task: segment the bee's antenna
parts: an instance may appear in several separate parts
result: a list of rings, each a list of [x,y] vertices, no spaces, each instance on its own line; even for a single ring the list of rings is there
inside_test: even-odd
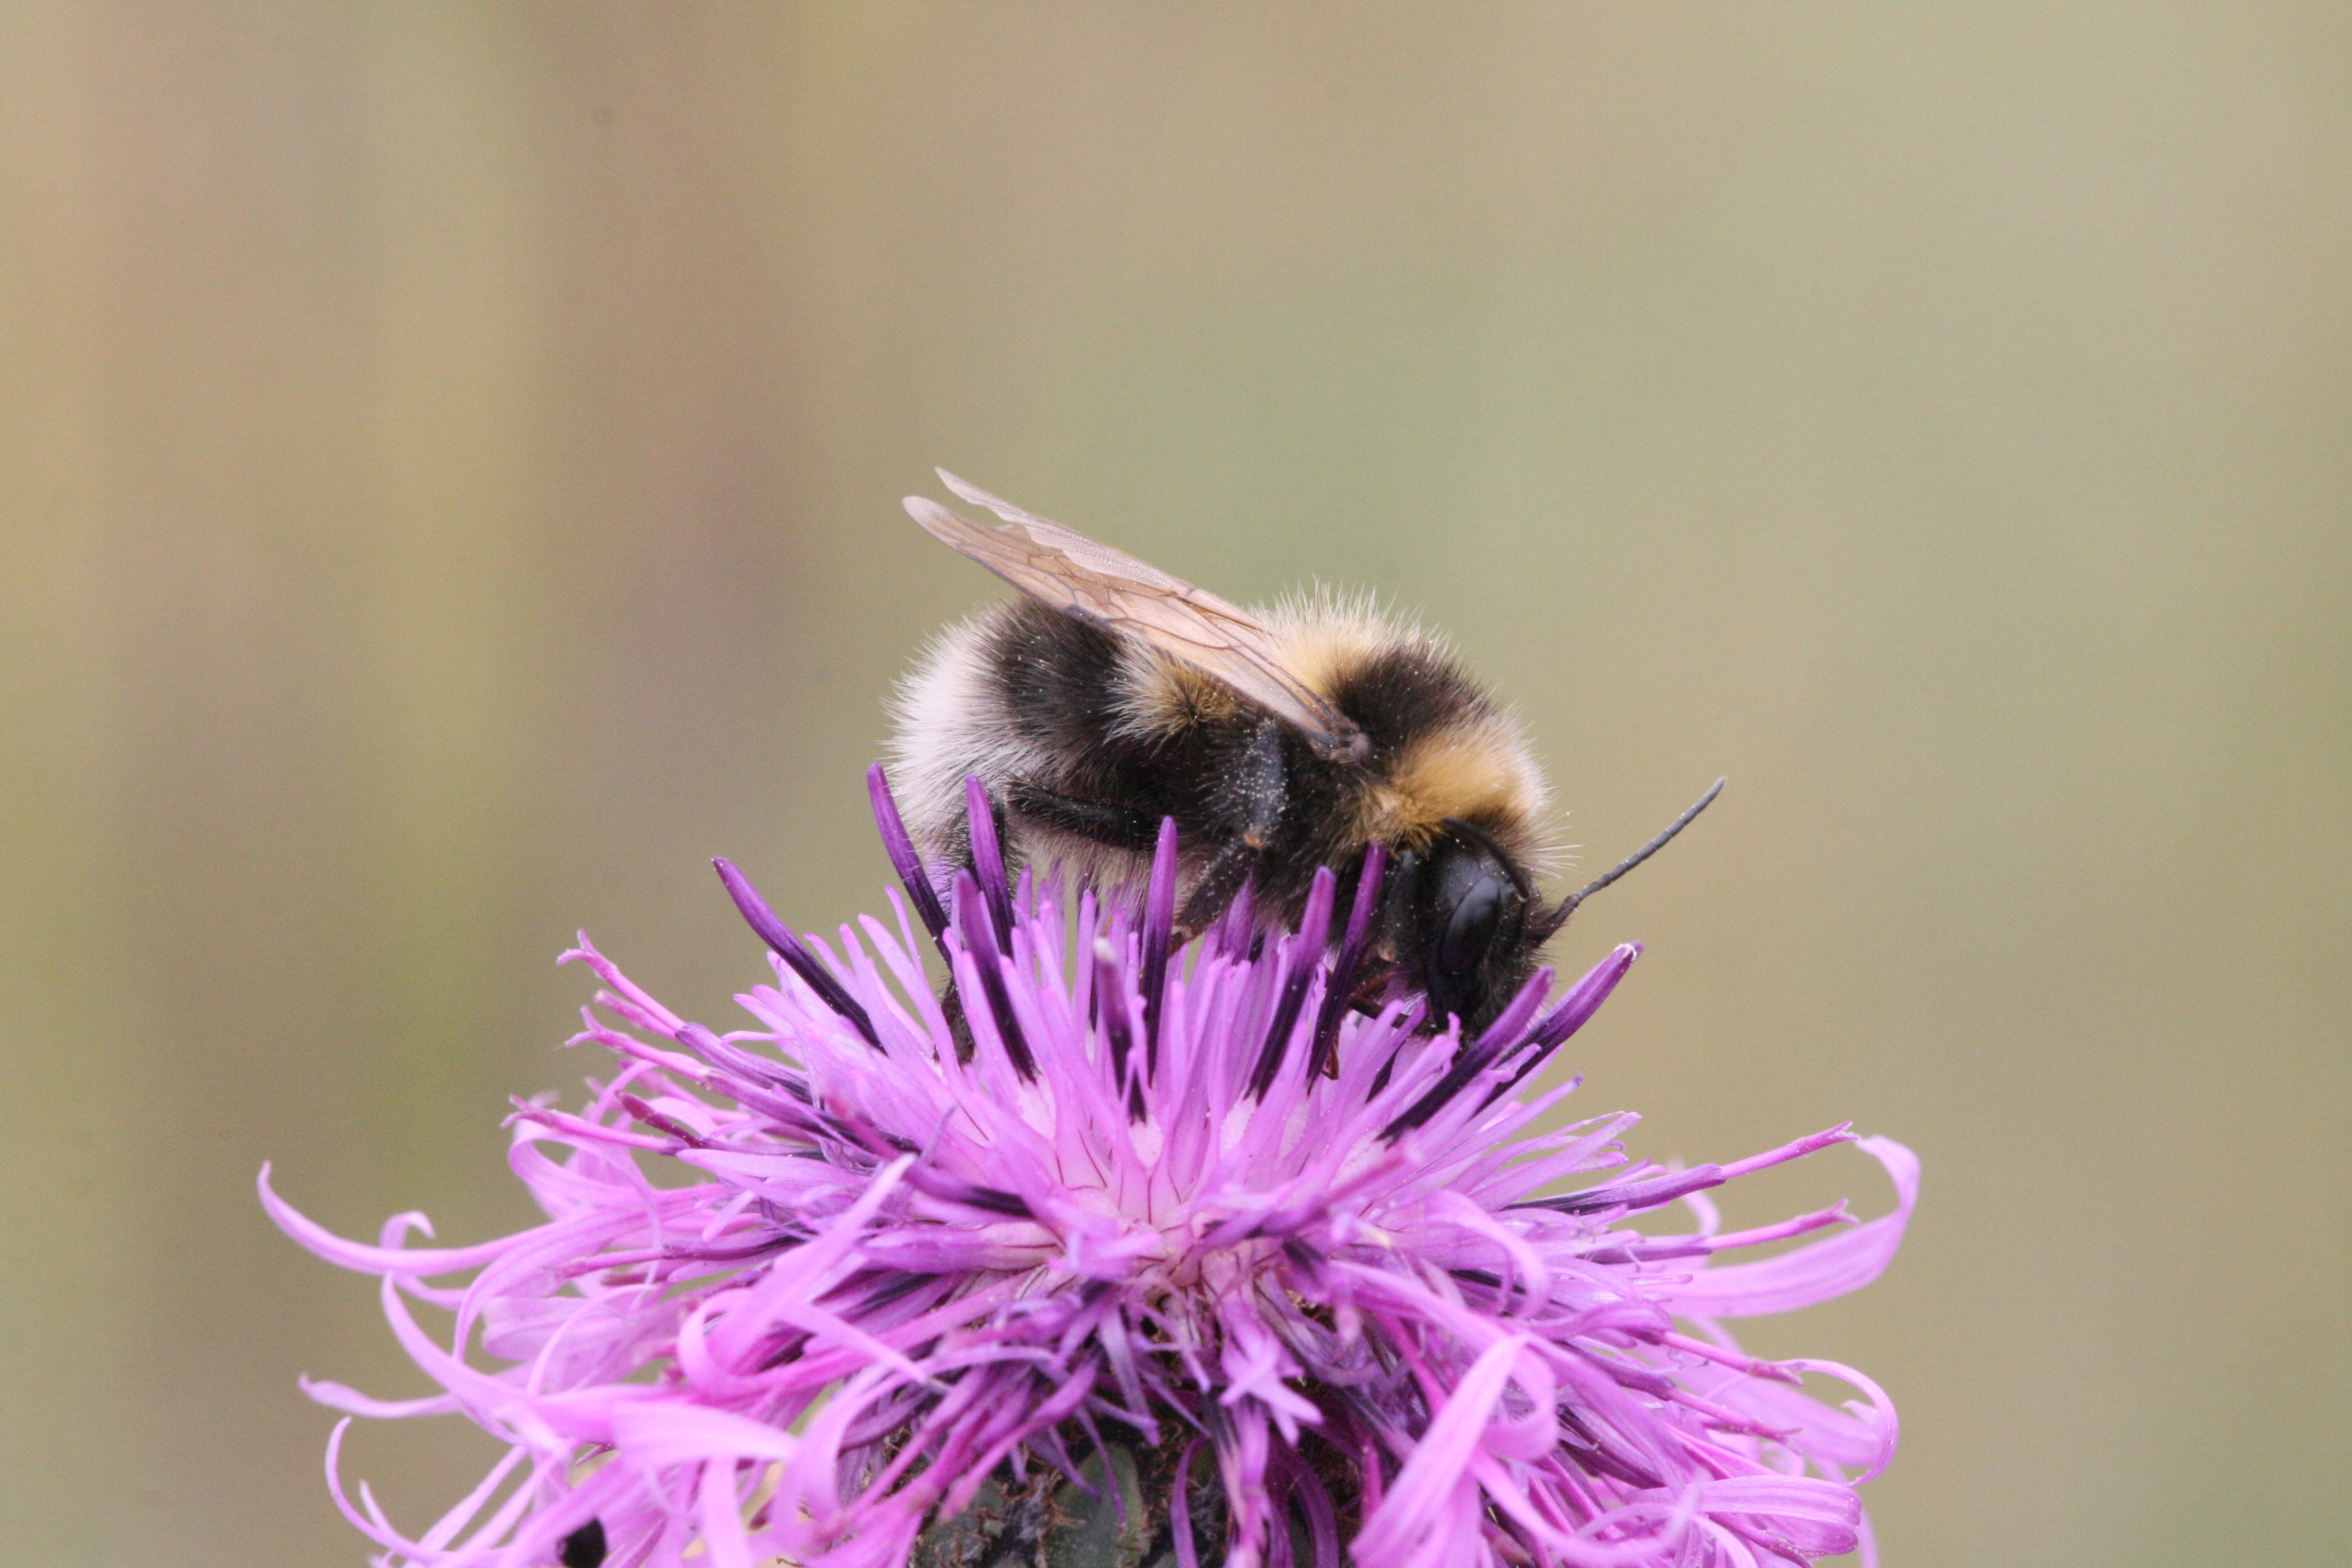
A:
[[[1585,900],[1616,881],[1664,847],[1715,800],[1728,780],[1720,778],[1696,802],[1652,840],[1601,876],[1577,891],[1566,897],[1557,908],[1555,924],[1562,923]]]

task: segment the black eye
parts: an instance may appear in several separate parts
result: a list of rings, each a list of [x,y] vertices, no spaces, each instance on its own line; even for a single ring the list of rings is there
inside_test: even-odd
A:
[[[1474,977],[1485,961],[1498,929],[1504,905],[1504,885],[1493,878],[1483,877],[1467,890],[1453,910],[1437,949],[1438,970],[1458,986]]]

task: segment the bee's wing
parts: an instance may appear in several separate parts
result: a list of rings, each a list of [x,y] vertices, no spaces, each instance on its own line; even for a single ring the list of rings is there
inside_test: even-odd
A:
[[[1084,535],[1019,509],[940,469],[940,478],[955,494],[1005,519],[1006,528],[974,523],[923,497],[907,497],[905,509],[928,531],[1034,597],[1082,619],[1129,637],[1213,679],[1302,732],[1321,750],[1357,752],[1364,747],[1359,727],[1281,663],[1275,637],[1263,624],[1235,605]]]

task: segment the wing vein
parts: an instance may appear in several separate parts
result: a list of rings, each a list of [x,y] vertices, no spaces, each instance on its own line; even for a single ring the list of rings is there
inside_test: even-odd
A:
[[[1002,527],[973,522],[923,496],[906,498],[908,515],[929,533],[1037,600],[1129,638],[1207,678],[1296,730],[1325,752],[1360,755],[1367,745],[1359,726],[1286,665],[1280,643],[1269,628],[1239,606],[1076,531],[1013,506],[941,469],[940,479],[954,494],[1003,518]]]

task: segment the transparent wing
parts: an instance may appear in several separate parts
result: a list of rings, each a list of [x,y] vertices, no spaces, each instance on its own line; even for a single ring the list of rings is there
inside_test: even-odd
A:
[[[1094,540],[1011,505],[941,469],[940,478],[953,493],[1003,518],[1006,527],[974,523],[923,497],[906,498],[905,509],[927,531],[1030,595],[1076,616],[1131,637],[1217,682],[1298,731],[1326,752],[1360,755],[1368,745],[1358,726],[1283,665],[1273,636],[1264,625],[1235,605]]]

